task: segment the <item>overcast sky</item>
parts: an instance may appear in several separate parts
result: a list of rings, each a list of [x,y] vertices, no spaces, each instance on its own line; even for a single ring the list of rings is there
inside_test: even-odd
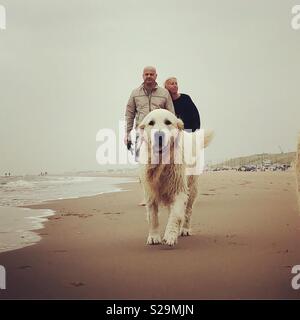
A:
[[[132,90],[142,82],[142,70],[145,65],[153,65],[157,67],[159,85],[169,76],[177,76],[181,92],[189,94],[200,111],[202,126],[215,130],[215,139],[206,152],[206,160],[217,161],[239,156],[265,152],[279,152],[279,146],[286,152],[295,150],[297,134],[300,130],[300,87],[299,83],[300,67],[300,32],[291,28],[291,9],[298,1],[280,0],[187,0],[183,1],[155,0],[106,0],[0,0],[0,4],[6,7],[7,30],[0,30],[0,176],[6,172],[19,173],[59,172],[75,170],[102,170],[101,166],[96,162],[96,134],[100,128],[117,129],[119,120],[123,120],[127,101]]]

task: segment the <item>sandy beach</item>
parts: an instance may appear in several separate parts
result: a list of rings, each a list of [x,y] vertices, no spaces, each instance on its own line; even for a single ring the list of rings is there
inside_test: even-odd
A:
[[[173,249],[164,245],[146,246],[147,228],[145,208],[137,206],[142,194],[138,183],[130,183],[121,186],[128,191],[75,199],[52,201],[30,207],[37,209],[50,209],[56,212],[44,225],[43,229],[35,231],[42,238],[40,242],[32,246],[0,254],[0,264],[6,268],[7,276],[7,290],[0,290],[0,298],[59,299],[63,298],[80,299],[94,298],[99,299],[300,299],[300,290],[294,290],[291,285],[292,276],[290,268],[300,263],[299,243],[300,239],[300,216],[298,210],[294,172],[208,172],[201,176],[199,195],[194,207],[193,216],[193,235],[189,237],[180,237],[177,245]],[[168,216],[163,209],[160,217],[162,233]]]

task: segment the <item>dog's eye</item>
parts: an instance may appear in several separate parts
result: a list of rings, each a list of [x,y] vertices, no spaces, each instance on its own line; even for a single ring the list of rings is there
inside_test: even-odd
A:
[[[167,125],[170,125],[171,123],[171,121],[167,120],[166,119],[164,123]]]
[[[153,126],[155,123],[153,120],[151,120],[148,125]]]

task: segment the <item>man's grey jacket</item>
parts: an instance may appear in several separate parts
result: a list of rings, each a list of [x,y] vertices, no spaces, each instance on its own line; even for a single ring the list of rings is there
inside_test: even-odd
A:
[[[126,122],[126,132],[128,137],[133,127],[135,119],[135,128],[137,128],[144,118],[148,113],[155,109],[164,108],[175,114],[173,103],[170,95],[168,90],[158,86],[157,84],[149,95],[143,84],[141,86],[133,90],[130,96],[129,100],[127,104],[125,116]]]

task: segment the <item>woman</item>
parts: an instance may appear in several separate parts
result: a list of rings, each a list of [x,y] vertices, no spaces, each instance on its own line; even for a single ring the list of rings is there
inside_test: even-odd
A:
[[[179,118],[183,121],[184,125],[184,129],[187,131],[194,131],[200,128],[200,116],[197,108],[193,102],[189,95],[178,92],[178,85],[176,77],[171,77],[166,80],[164,86],[169,92],[172,98],[176,115]]]

